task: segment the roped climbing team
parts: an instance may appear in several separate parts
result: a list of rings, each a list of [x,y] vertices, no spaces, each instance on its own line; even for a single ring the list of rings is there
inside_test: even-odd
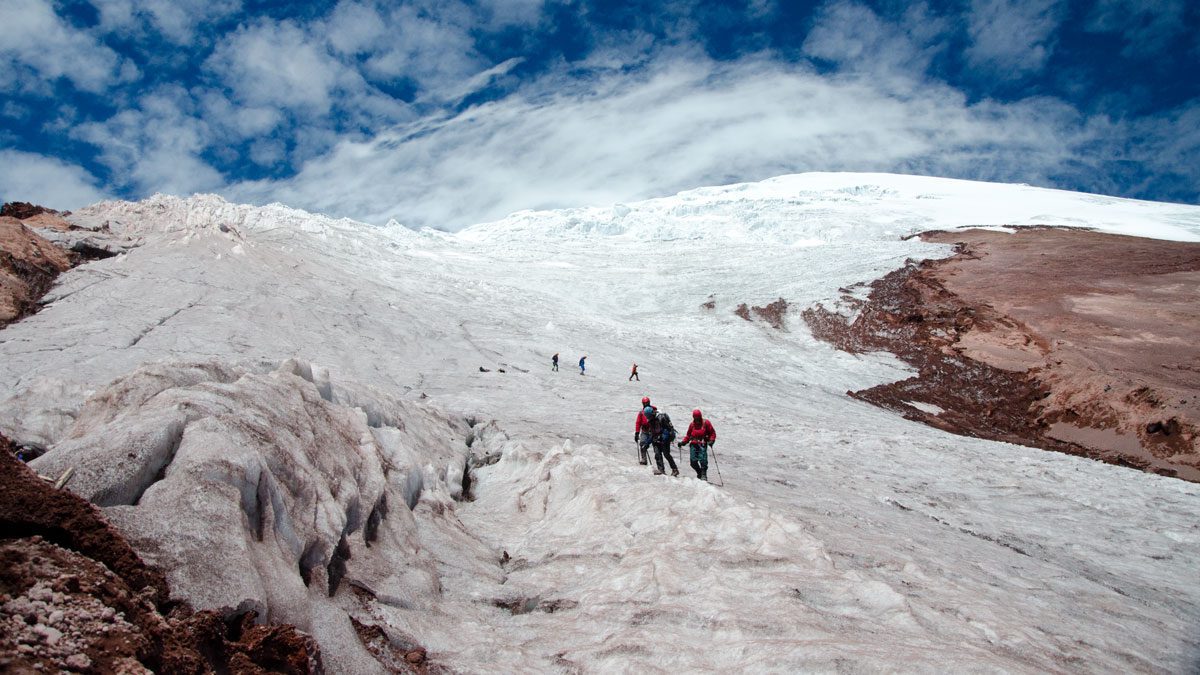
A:
[[[678,436],[668,414],[651,405],[649,397],[643,397],[635,420],[634,439],[638,447],[639,463],[646,466],[649,462],[649,448],[654,447],[655,475],[665,474],[664,457],[671,470],[673,476],[679,476],[679,471],[671,453],[670,445]],[[689,462],[699,479],[707,482],[708,452],[716,442],[716,433],[711,421],[703,417],[701,410],[693,409],[691,422],[683,439],[679,441],[678,448],[689,446],[690,453]],[[580,374],[585,375],[586,354],[579,359]],[[552,358],[552,370],[558,371],[559,354],[555,353]],[[635,362],[629,379],[637,378],[637,367]]]
[[[648,447],[653,446],[656,467],[653,472],[657,475],[664,474],[664,455],[672,470],[672,476],[678,476],[679,472],[670,451],[670,445],[678,436],[668,415],[651,404],[649,397],[642,397],[642,406],[635,419],[634,439],[639,451],[639,464],[648,465]],[[707,481],[708,451],[715,443],[716,433],[712,423],[703,417],[701,410],[695,408],[692,412],[692,420],[684,437],[679,442],[678,447],[690,446],[690,464],[696,472],[699,479]]]

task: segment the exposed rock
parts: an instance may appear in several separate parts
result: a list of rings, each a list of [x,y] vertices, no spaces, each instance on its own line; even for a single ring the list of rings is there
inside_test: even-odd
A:
[[[784,330],[784,319],[788,306],[787,300],[780,298],[773,302],[761,307],[755,306],[751,308],[754,313],[773,327],[778,330]]]
[[[785,330],[784,317],[788,308],[788,303],[782,297],[775,301],[764,306],[755,306],[751,307],[746,303],[740,303],[733,313],[746,321],[752,321],[752,314],[765,321],[777,330]],[[710,310],[715,304],[711,298],[709,302],[701,306]]]
[[[8,217],[22,220],[43,214],[60,215],[59,211],[47,208],[42,206],[24,202],[8,202],[0,206],[0,217]]]
[[[0,328],[37,310],[38,301],[50,287],[57,275],[70,268],[70,261],[65,252],[24,225],[21,221],[8,217],[0,217]]]
[[[976,230],[925,234],[927,240],[958,245],[957,254],[949,259],[912,264],[873,283],[866,302],[846,296],[844,306],[857,313],[853,320],[819,307],[803,313],[815,335],[851,352],[890,351],[917,369],[918,376],[852,394],[948,431],[1072,453],[1200,482],[1200,403],[1194,393],[1200,388],[1200,348],[1193,337],[1200,332],[1200,320],[1193,309],[1200,300],[1200,245],[1119,236],[1058,228],[1025,228],[1014,234]],[[928,412],[916,404],[935,405],[941,412]]]

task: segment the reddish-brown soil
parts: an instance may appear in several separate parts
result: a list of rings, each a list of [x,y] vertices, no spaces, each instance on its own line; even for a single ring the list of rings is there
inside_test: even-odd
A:
[[[739,304],[734,313],[741,318],[747,321],[752,321],[752,314],[765,321],[774,328],[778,330],[786,330],[784,321],[789,305],[785,299],[781,298],[764,306],[755,306],[751,307],[744,303]],[[701,307],[711,308],[707,303]]]
[[[782,298],[761,307],[755,306],[750,309],[759,317],[764,320],[775,329],[780,330],[784,330],[784,317],[788,308],[788,302]]]
[[[36,311],[38,301],[50,287],[57,275],[71,267],[71,259],[67,252],[38,235],[21,221],[11,217],[0,217],[0,328]]]
[[[58,275],[69,268],[93,260],[111,257],[116,253],[83,241],[74,243],[71,250],[67,250],[43,238],[36,230],[56,230],[64,232],[81,229],[66,220],[58,211],[23,202],[9,202],[0,207],[0,329],[37,311],[41,306],[37,303],[49,289]],[[99,232],[108,233],[107,225]]]
[[[803,313],[815,335],[851,352],[886,351],[894,353],[919,371],[915,377],[851,394],[948,431],[1062,451],[1200,482],[1200,331],[1200,244],[1160,241],[1059,228],[1024,228],[1013,234],[980,230],[925,233],[923,240],[957,245],[957,254],[947,259],[911,264],[873,283],[866,302],[844,299],[859,312],[852,322],[820,307]]]
[[[10,442],[0,435],[0,672],[24,673],[47,672],[120,673],[164,672],[175,673],[319,673],[322,669],[319,651],[313,639],[289,626],[254,626],[254,613],[223,615],[215,611],[192,612],[188,607],[170,602],[164,575],[143,563],[120,533],[105,521],[98,508],[65,490],[57,490],[14,457]]]

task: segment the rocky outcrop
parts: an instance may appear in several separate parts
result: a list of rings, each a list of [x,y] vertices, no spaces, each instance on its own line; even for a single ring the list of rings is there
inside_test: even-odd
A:
[[[43,214],[56,215],[60,215],[60,212],[46,207],[25,202],[8,202],[0,206],[0,217],[8,217],[22,220]]]
[[[814,334],[850,352],[889,351],[919,371],[915,377],[851,394],[952,432],[1072,453],[1200,482],[1200,349],[1193,337],[1200,329],[1195,307],[1200,300],[1200,245],[1129,237],[1058,228],[1023,228],[1014,234],[979,230],[924,234],[923,240],[957,244],[957,255],[943,260],[912,263],[871,284],[871,295],[863,302],[847,292],[841,303],[845,314],[818,307],[803,313]]]
[[[0,217],[0,328],[37,310],[39,299],[44,295],[58,275],[69,268],[71,263],[67,253],[36,233],[19,220],[9,217]]]
[[[3,205],[0,214],[0,328],[37,311],[41,299],[53,284],[57,276],[71,267],[90,261],[111,257],[135,247],[138,242],[127,237],[113,235],[105,225],[94,230],[83,228],[66,220],[65,215],[51,209],[22,202],[11,202]]]
[[[786,330],[784,321],[789,305],[785,299],[780,298],[763,306],[750,306],[746,303],[739,304],[734,310],[734,314],[746,321],[753,321],[752,316],[756,316],[776,330]]]
[[[187,604],[172,601],[164,575],[142,561],[119,531],[111,526],[96,507],[68,492],[54,488],[15,458],[9,441],[0,435],[0,602],[0,671],[15,672],[141,673],[146,672],[321,673],[320,653],[312,639],[289,626],[255,626],[252,611],[225,615],[214,611],[194,612]]]

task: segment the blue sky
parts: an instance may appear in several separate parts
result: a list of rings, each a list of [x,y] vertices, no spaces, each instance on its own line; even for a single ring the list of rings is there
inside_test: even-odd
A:
[[[785,2],[456,0],[401,2],[270,3],[248,0],[3,0],[0,14],[0,196],[72,209],[101,198],[215,192],[237,201],[282,203],[338,216],[454,229],[523,209],[612,203],[669,194],[682,189],[812,170],[900,172],[1021,183],[1164,201],[1200,203],[1200,3],[1189,0],[986,0]]]

